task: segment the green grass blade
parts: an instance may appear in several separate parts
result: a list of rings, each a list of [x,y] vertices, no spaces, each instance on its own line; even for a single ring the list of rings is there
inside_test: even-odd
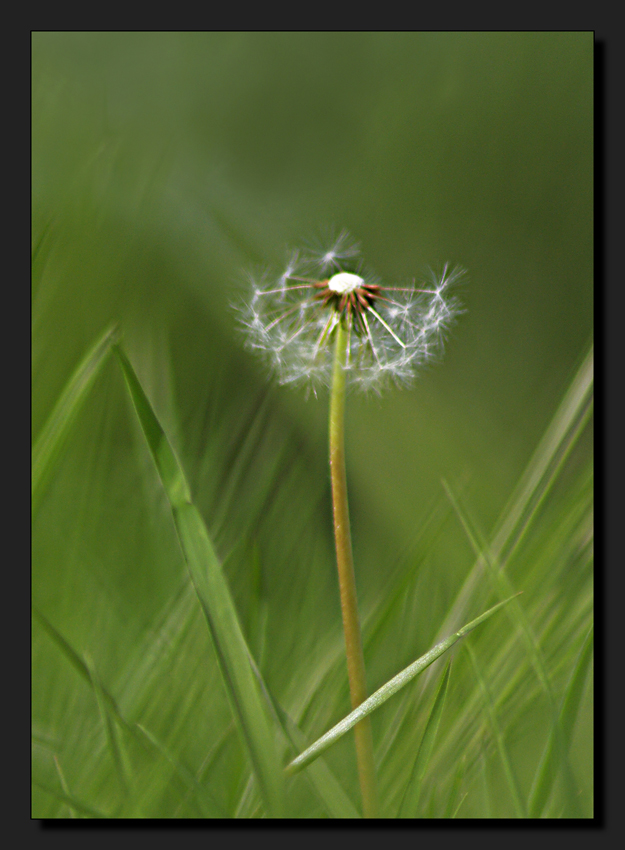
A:
[[[456,819],[456,818],[461,807],[465,800],[468,795],[468,792],[465,792],[458,803],[451,815],[451,819]]]
[[[463,757],[458,760],[447,803],[443,815],[443,819],[455,818],[456,814],[466,797],[466,793],[460,798],[463,783],[466,773],[466,757]]]
[[[474,653],[469,644],[465,644],[483,695],[492,733],[502,764],[514,806],[517,818],[527,818],[527,810],[520,790],[520,786],[505,744],[504,736],[497,719],[495,707],[489,689],[482,675]]]
[[[112,722],[113,719],[119,728],[130,734],[143,748],[154,749],[154,744],[141,727],[126,720],[122,714],[116,701],[96,674],[93,662],[90,658],[83,660],[77,652],[46,618],[43,614],[33,608],[33,615],[66,659],[81,678],[94,692],[105,731],[108,747],[111,753],[124,795],[122,807],[128,798],[129,778],[131,773],[130,762],[122,742]],[[62,788],[66,794],[68,789]]]
[[[81,657],[51,623],[36,609],[32,610],[33,615],[82,679],[92,688],[93,683],[90,670]],[[130,726],[123,717],[115,700],[107,690],[100,684],[102,698],[117,721],[126,729],[131,730]]]
[[[593,402],[594,349],[591,347],[568,388],[560,405],[534,453],[496,527],[489,550],[492,562],[501,570],[522,539],[538,509],[552,486],[565,460],[583,432],[592,412]],[[443,634],[455,628],[457,623],[461,622],[479,584],[486,566],[484,556],[478,556],[438,634]]]
[[[79,800],[72,795],[67,794],[35,779],[34,778],[33,784],[69,807],[77,813],[91,818],[102,819],[108,819],[110,816],[86,803]]]
[[[553,718],[550,739],[554,745],[550,752],[550,760],[554,758],[556,753],[562,766],[563,780],[570,790],[573,786],[573,775],[568,756],[568,747],[565,743],[561,727],[561,721],[549,677],[543,651],[526,614],[522,606],[517,602],[507,608],[507,613],[512,622],[524,637],[530,660],[542,687],[548,699]],[[492,577],[498,588],[499,594],[509,596],[514,589],[504,570],[499,570],[491,560],[487,544],[482,536],[447,484],[443,482],[447,494],[465,531],[476,556],[482,557],[489,567]],[[575,800],[575,793],[568,795]]]
[[[190,491],[183,471],[126,355],[116,346],[123,372],[135,409],[169,501],[185,560],[207,621],[228,696],[256,775],[263,800],[271,817],[281,816],[283,808],[283,777],[274,743],[269,719],[249,659],[249,653],[233,601],[221,566],[201,515],[191,500]]]
[[[149,732],[139,724],[127,721],[121,712],[115,699],[98,678],[94,679],[92,672],[92,662],[88,665],[68,642],[39,610],[33,609],[33,615],[81,678],[95,693],[103,721],[107,715],[114,718],[120,728],[131,734],[140,745],[163,756],[173,767],[179,777],[198,801],[203,813],[206,817],[226,817],[223,812],[212,799],[209,794],[190,772],[181,766],[170,752]],[[42,740],[45,746],[58,746],[58,742],[50,741],[46,738]],[[126,758],[123,762],[124,766],[126,777],[129,773]],[[111,729],[107,729],[107,735],[112,737],[114,733]],[[69,795],[68,788],[63,788],[64,792]]]
[[[493,819],[492,786],[489,780],[489,772],[487,758],[486,748],[484,747],[480,760],[480,766],[479,770],[480,778],[479,780],[483,796],[483,805],[484,817],[488,819]]]
[[[460,639],[490,617],[507,603],[509,599],[497,604],[447,638],[437,644],[430,650],[390,680],[302,753],[287,766],[287,771],[292,774],[305,767],[352,728],[355,724],[378,708],[448,650]]]
[[[417,818],[419,801],[422,784],[433,748],[444,705],[450,673],[451,663],[447,662],[423,736],[406,790],[399,810],[398,817],[403,818]]]
[[[76,369],[63,390],[53,410],[33,446],[31,460],[31,500],[33,517],[38,508],[47,483],[64,446],[72,425],[92,385],[107,359],[116,337],[116,327],[109,327],[97,341],[85,356]]]
[[[592,658],[593,640],[593,630],[591,629],[584,642],[576,665],[566,690],[562,703],[559,719],[559,727],[563,745],[568,750],[571,744],[579,708],[583,694],[586,679]],[[530,794],[529,809],[531,817],[540,817],[545,809],[555,782],[557,773],[558,751],[556,734],[552,731],[539,764]]]
[[[69,799],[71,797],[71,793],[66,781],[65,777],[57,756],[55,752],[53,757],[56,770],[61,785],[62,791]],[[68,806],[71,819],[76,817],[76,813],[74,807]]]
[[[360,819],[361,815],[347,795],[342,786],[323,758],[320,758],[310,765],[306,775],[317,795],[331,817],[342,819]],[[289,739],[295,751],[300,750],[306,747],[306,740],[304,735],[287,714],[284,723]]]
[[[98,676],[92,659],[85,654],[85,662],[90,675],[91,682],[96,698],[100,715],[104,729],[108,748],[111,754],[122,793],[122,805],[128,795],[129,783],[131,771],[128,757],[119,738],[116,726],[113,722],[114,716],[109,703],[106,699],[102,685]]]
[[[342,786],[323,759],[319,758],[309,766],[309,770],[305,774],[313,789],[331,817],[342,819],[358,819],[362,817],[347,795]],[[306,738],[297,725],[289,715],[275,699],[269,690],[252,658],[252,665],[269,708],[275,719],[276,724],[282,728],[283,733],[295,752],[305,749],[307,745]]]
[[[493,562],[486,540],[452,491],[447,482],[443,481],[443,485],[447,495],[465,532],[476,557],[482,560],[488,566],[491,576],[500,596],[510,597],[515,590],[504,569],[498,569],[497,564]],[[528,618],[518,601],[507,609],[507,613],[515,627],[524,635],[529,655],[539,680],[551,703],[554,702],[546,665],[540,645],[530,625]]]
[[[179,762],[166,746],[159,741],[152,733],[138,723],[138,727],[171,766],[176,774],[187,788],[201,815],[206,818],[224,818],[225,814],[207,789],[205,789],[188,768]]]

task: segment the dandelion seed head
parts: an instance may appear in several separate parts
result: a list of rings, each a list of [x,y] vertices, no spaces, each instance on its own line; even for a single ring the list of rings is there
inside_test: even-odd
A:
[[[429,269],[424,282],[413,281],[412,285],[386,284],[362,265],[357,244],[343,231],[327,248],[291,251],[281,272],[250,278],[248,299],[238,308],[248,347],[261,353],[282,384],[330,385],[332,373],[336,327],[341,323],[348,333],[347,357],[344,366],[349,383],[366,390],[377,390],[390,383],[405,384],[411,381],[420,366],[429,362],[441,351],[445,332],[462,310],[454,297],[449,297],[448,290],[463,276],[463,270],[446,265],[440,275]]]

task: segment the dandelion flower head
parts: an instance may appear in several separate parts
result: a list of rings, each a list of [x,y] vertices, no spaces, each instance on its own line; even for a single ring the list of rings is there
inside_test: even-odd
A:
[[[463,269],[445,267],[440,275],[430,270],[425,281],[408,285],[385,284],[363,265],[358,246],[343,231],[330,247],[320,250],[293,250],[282,271],[251,278],[251,294],[240,311],[249,347],[264,356],[281,383],[306,383],[330,385],[334,353],[333,338],[340,322],[348,335],[345,369],[348,382],[363,388],[379,389],[387,383],[409,384],[419,367],[441,352],[445,332],[462,309],[450,290],[463,274]]]

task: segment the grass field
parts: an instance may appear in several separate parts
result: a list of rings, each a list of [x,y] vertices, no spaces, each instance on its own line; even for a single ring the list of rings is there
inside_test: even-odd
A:
[[[282,385],[249,350],[234,307],[250,297],[249,276],[284,262],[288,251],[347,227],[380,278],[404,286],[449,262],[468,269],[457,295],[465,310],[447,336],[445,355],[420,370],[411,387],[348,393],[346,423],[347,475],[355,567],[369,693],[383,691],[370,716],[381,818],[589,818],[593,817],[592,33],[37,33],[33,34],[32,519],[32,817],[37,818],[357,818],[363,813],[351,729],[297,771],[286,766],[350,713],[333,535],[328,453],[328,391]],[[510,600],[417,673],[410,665],[501,601]],[[390,697],[383,687],[405,669],[413,672]]]

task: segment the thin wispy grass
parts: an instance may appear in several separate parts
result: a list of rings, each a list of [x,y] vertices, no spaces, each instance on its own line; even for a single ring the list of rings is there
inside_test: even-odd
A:
[[[37,511],[47,483],[53,473],[55,464],[58,460],[69,437],[72,426],[111,350],[116,338],[116,327],[109,327],[94,344],[75,369],[33,445],[31,467],[31,509],[34,515]]]
[[[589,534],[587,490],[583,482],[561,502],[548,505],[559,517],[558,523],[541,519],[548,493],[562,467],[562,446],[568,453],[588,418],[588,396],[579,383],[571,384],[575,405],[563,405],[543,445],[550,449],[534,455],[543,474],[526,474],[535,489],[519,486],[525,510],[511,500],[517,522],[502,521],[504,528],[524,527],[507,558],[505,572],[493,557],[493,549],[450,484],[445,484],[452,507],[481,566],[483,587],[475,585],[474,599],[493,593],[503,596],[525,590],[524,596],[502,601],[470,623],[445,638],[319,738],[301,731],[311,708],[324,702],[338,710],[336,687],[341,658],[340,641],[328,642],[329,652],[310,667],[299,665],[297,692],[288,697],[297,707],[294,715],[273,696],[249,648],[239,614],[204,523],[194,507],[186,476],[125,353],[118,348],[118,359],[167,498],[196,594],[184,587],[162,613],[159,623],[117,683],[120,699],[112,695],[88,654],[80,654],[41,611],[34,618],[91,694],[96,711],[93,729],[103,744],[90,754],[92,782],[77,797],[73,789],[81,787],[71,754],[52,743],[52,773],[36,770],[34,786],[56,804],[58,817],[141,817],[165,806],[170,816],[228,817],[295,816],[358,817],[351,777],[343,775],[332,749],[362,716],[371,714],[387,727],[385,735],[376,738],[384,817],[463,817],[476,812],[478,793],[491,817],[501,816],[509,803],[518,817],[588,816],[589,803],[578,787],[577,769],[570,761],[592,658],[591,634],[579,634],[589,621],[588,587],[580,573],[575,592],[580,601],[566,613],[552,606],[556,597],[547,584],[541,597],[536,585],[555,560],[584,557]],[[193,746],[181,713],[175,736],[165,743],[150,726],[127,718],[126,712],[157,711],[167,667],[182,657],[198,600],[211,630],[235,725],[225,726],[199,767],[189,768],[180,747]],[[365,619],[365,645],[374,653],[386,630],[395,628],[400,610],[408,610],[416,587],[410,573],[400,568],[388,584],[387,594]],[[448,667],[435,694],[427,684],[427,668],[476,625],[501,631],[484,621],[503,605],[513,627],[502,640],[480,636],[469,649],[470,666],[455,660],[452,689]],[[516,752],[517,727],[526,711],[536,710],[544,699],[548,716],[545,741],[529,771]],[[257,575],[252,604],[257,622],[272,616],[260,588],[258,551],[252,557]],[[238,728],[249,756],[248,767],[236,756],[230,733]],[[427,523],[416,541],[436,547],[436,521],[429,532]],[[495,779],[500,769],[505,777],[508,803],[503,802]],[[570,573],[555,573],[551,583],[574,580]],[[565,640],[577,649],[575,658],[565,648]],[[167,695],[182,706],[183,694]],[[215,793],[222,773],[225,781],[222,792]],[[533,588],[520,587],[530,575]],[[235,772],[223,768],[234,758]],[[54,742],[56,736],[45,734],[39,738]],[[403,687],[406,696],[391,698]],[[456,689],[466,694],[459,704]],[[492,739],[493,753],[483,744]]]

